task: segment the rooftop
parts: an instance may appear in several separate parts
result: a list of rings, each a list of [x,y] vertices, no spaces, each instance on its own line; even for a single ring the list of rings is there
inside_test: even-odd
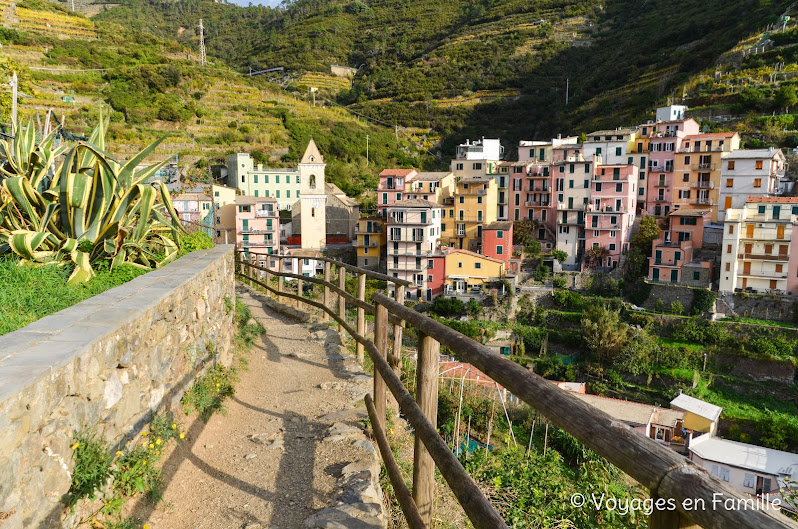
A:
[[[744,159],[769,159],[775,157],[781,150],[773,147],[768,149],[742,149],[733,151],[724,158],[725,160]]]
[[[644,426],[651,422],[661,425],[675,426],[677,420],[683,418],[684,412],[660,408],[651,405],[586,394],[573,394],[578,398],[595,407],[605,412],[611,416],[628,424],[638,426]]]
[[[636,131],[632,129],[619,129],[615,130],[602,130],[591,132],[587,134],[587,141],[591,141],[591,136],[610,136],[625,135],[634,134]]]
[[[670,402],[671,407],[680,409],[710,420],[714,422],[717,421],[722,411],[721,407],[711,404],[682,393]]]
[[[300,162],[301,164],[316,163],[320,164],[324,163],[323,158],[318,149],[313,139],[311,138]]]
[[[452,174],[451,172],[419,172],[413,180],[420,181],[418,180],[429,181],[438,181],[443,179]]]
[[[701,139],[716,138],[730,138],[739,134],[736,132],[719,132],[715,133],[704,133],[692,135],[685,136],[685,140]]]
[[[496,221],[484,226],[483,230],[507,230],[512,229],[513,223],[509,221]]]
[[[768,448],[714,437],[708,434],[692,439],[689,450],[705,460],[710,461],[777,476],[784,476],[791,480],[798,479],[798,454]]]
[[[440,204],[428,200],[420,199],[409,199],[396,202],[390,207],[393,208],[397,207],[414,208],[441,208]]]
[[[680,208],[670,213],[670,216],[681,217],[702,217],[706,215],[712,211],[708,208],[698,209],[700,208],[688,208],[680,207]]]
[[[257,197],[246,195],[240,195],[236,196],[235,203],[238,205],[246,205],[262,203],[272,203],[276,204],[277,200],[273,197]]]
[[[388,168],[390,169],[385,169],[381,172],[379,176],[391,176],[406,177],[417,173],[416,169],[408,169]]]
[[[490,261],[504,264],[504,261],[502,260],[487,256],[468,250],[460,249],[456,249],[449,251],[446,255],[458,254],[462,254],[480,258],[486,260]]]
[[[745,202],[752,203],[798,203],[798,197],[767,197],[750,195]]]
[[[172,197],[172,201],[185,201],[189,200],[206,201],[211,202],[213,198],[209,195],[202,193],[183,193]]]
[[[486,183],[492,180],[492,177],[484,176],[472,176],[474,177],[464,178],[459,182],[462,183]]]

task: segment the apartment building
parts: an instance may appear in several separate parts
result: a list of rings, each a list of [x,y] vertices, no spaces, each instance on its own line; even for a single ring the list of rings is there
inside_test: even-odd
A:
[[[611,268],[617,264],[622,254],[627,248],[636,214],[636,205],[638,174],[638,167],[631,165],[595,165],[590,192],[590,199],[585,216],[585,248],[606,248],[608,253],[603,263],[594,263],[599,266]]]
[[[441,204],[444,199],[450,197],[454,194],[455,184],[455,178],[452,172],[419,172],[412,176],[410,180],[407,180],[405,198],[408,199],[418,199],[427,200]]]
[[[785,173],[785,158],[780,149],[774,148],[767,149],[751,149],[737,150],[728,154],[721,162],[718,218],[721,222],[725,220],[725,211],[732,208],[737,209],[743,208],[748,196],[776,196],[785,193],[785,185],[783,181]]]
[[[702,255],[704,231],[704,227],[711,223],[712,208],[696,209],[682,207],[668,215],[666,227],[652,244],[652,255],[649,259],[648,279],[652,281],[674,283],[696,287],[707,288],[711,285],[714,255]]]
[[[553,224],[551,217],[552,199],[551,195],[553,187],[551,169],[550,164],[540,164],[528,162],[505,162],[507,166],[510,185],[510,217],[512,221],[531,220]]]
[[[674,209],[686,206],[699,207],[710,207],[712,211],[712,221],[718,221],[719,192],[721,185],[721,170],[722,160],[732,152],[738,149],[740,144],[740,136],[736,133],[715,133],[691,135],[684,138],[682,147],[676,155],[674,183]]]
[[[412,282],[417,287],[405,289],[408,299],[421,299],[431,296],[431,292],[427,293],[428,270],[429,260],[440,246],[441,228],[441,205],[421,199],[411,199],[397,202],[388,208],[388,234],[386,266],[388,275]]]
[[[499,280],[505,276],[505,261],[489,257],[471,251],[455,249],[445,252],[445,294],[450,295],[457,295],[472,294],[482,292],[487,284]]]
[[[550,168],[553,176],[555,221],[551,236],[555,245],[542,244],[543,248],[549,249],[553,246],[567,254],[568,258],[563,264],[564,269],[577,270],[584,254],[585,244],[585,213],[591,192],[591,182],[594,170],[595,160],[586,161],[581,155],[581,145],[572,145],[567,147],[553,149],[555,160]],[[538,240],[540,240],[546,229],[546,225],[538,229]]]
[[[559,136],[547,142],[541,141],[520,141],[518,147],[518,161],[523,162],[531,162],[540,164],[552,162],[553,158],[553,148],[568,145],[574,145],[578,144],[578,136],[563,137]]]
[[[484,175],[480,177],[461,178],[457,184],[454,197],[444,200],[443,206],[447,218],[441,221],[447,225],[443,233],[444,244],[461,249],[477,250],[481,243],[483,226],[497,220],[497,206],[498,186],[496,181],[493,177]]]
[[[794,257],[798,241],[798,230],[794,229],[798,221],[798,197],[764,197],[750,196],[742,208],[726,210],[721,253],[721,266],[719,292],[749,291],[759,293],[798,295],[798,256]]]
[[[485,256],[497,259],[505,262],[505,270],[509,270],[512,257],[513,243],[513,223],[506,221],[498,221],[489,224],[484,227],[481,249],[481,254]]]
[[[650,138],[641,135],[641,130],[639,127],[635,135],[635,139],[632,145],[627,152],[626,161],[626,165],[634,165],[638,167],[638,181],[637,208],[641,210],[645,209],[647,200],[647,184],[649,151],[649,144]]]
[[[395,203],[406,199],[405,192],[406,185],[411,182],[418,173],[415,169],[384,169],[379,176],[379,183],[377,189],[377,205],[378,215],[387,219],[387,210]]]
[[[221,225],[218,229],[217,243],[221,244],[234,242],[237,248],[243,249],[246,254],[266,254],[279,253],[280,248],[279,231],[279,214],[277,200],[271,197],[237,196],[235,202],[221,207],[226,212],[221,218],[228,222],[232,222],[232,225]]]
[[[647,124],[641,127],[641,136],[648,138],[649,146],[649,161],[647,178],[646,207],[649,214],[661,217],[666,216],[673,209],[674,197],[674,169],[676,153],[680,151],[685,137],[699,134],[699,124],[691,118],[673,121],[664,121]]]
[[[627,154],[634,148],[637,131],[634,129],[618,129],[614,130],[601,130],[592,132],[587,134],[583,146],[583,154],[586,159],[591,159],[595,156],[600,156],[603,162],[610,165],[618,165],[627,163]]]
[[[371,218],[360,218],[355,229],[355,244],[357,255],[357,266],[368,270],[381,271],[383,270],[384,259],[383,254],[385,248],[386,232],[385,234],[386,224],[385,220],[381,217],[375,217]]]
[[[244,195],[256,197],[271,197],[276,199],[280,210],[290,210],[293,205],[299,197],[300,191],[300,173],[298,168],[269,168],[259,164],[255,165],[254,161],[248,153],[235,153],[229,155],[227,160],[228,174],[227,181],[229,186],[237,188]]]
[[[465,143],[457,146],[456,153],[456,157],[451,162],[451,172],[458,178],[467,178],[483,176],[487,174],[496,174],[498,171],[498,165],[504,153],[504,148],[502,147],[499,139],[487,139],[483,138],[472,142],[467,139]]]
[[[172,198],[172,202],[179,219],[193,231],[202,225],[210,226],[212,223],[212,213],[214,209],[213,199],[210,195],[201,193],[185,193],[177,195]],[[211,222],[203,222],[206,218],[210,218]]]

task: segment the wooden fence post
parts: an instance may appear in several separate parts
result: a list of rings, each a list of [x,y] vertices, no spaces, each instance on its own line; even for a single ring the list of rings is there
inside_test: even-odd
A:
[[[299,297],[303,297],[303,280],[298,278],[297,279],[297,294]],[[299,299],[296,302],[297,309],[302,309],[302,304]],[[299,274],[297,275],[302,275],[301,271]],[[301,270],[301,264],[300,266],[300,270]]]
[[[284,287],[284,278],[282,275],[278,275],[278,284],[277,288],[279,294],[276,296],[276,300],[281,303],[281,298],[280,294],[282,294]],[[279,259],[278,271],[281,273],[285,273],[285,258]]]
[[[270,263],[271,255],[267,255],[264,267],[264,283],[269,287],[271,287],[270,280]],[[265,292],[266,297],[271,297],[271,292],[267,288]]]
[[[375,320],[374,343],[380,354],[384,359],[387,359],[388,345],[388,312],[386,307],[380,304],[375,304]],[[386,383],[375,368],[374,373],[374,399],[376,414],[380,423],[381,424],[373,426],[384,430],[386,419]]]
[[[255,268],[253,266],[256,262],[256,256],[250,252],[248,261],[250,266],[248,266],[249,287],[254,288],[256,284],[252,281],[257,276]]]
[[[365,310],[361,307],[357,307],[357,318],[356,322],[357,326],[357,333],[362,336],[365,336]],[[365,294],[366,276],[362,273],[358,273],[358,279],[357,298],[361,301],[365,301]],[[357,342],[356,347],[356,357],[358,362],[362,364],[364,357],[364,347],[362,343]]]
[[[421,410],[433,427],[437,429],[438,379],[440,344],[434,339],[419,332],[418,358],[417,363],[416,400]],[[415,439],[413,477],[413,497],[418,508],[421,516],[427,526],[431,526],[433,517],[434,481],[435,466],[432,458],[417,435]]]
[[[403,330],[404,322],[394,324],[393,329],[393,342],[392,351],[394,360],[392,364],[393,370],[396,375],[401,378],[402,362],[402,348]],[[395,285],[395,296],[394,298],[397,303],[404,303],[405,289],[404,285]],[[399,410],[398,403],[391,393],[389,399],[393,408],[397,411]]]
[[[338,267],[338,271],[339,289],[344,292],[346,288],[346,269],[339,265]],[[343,296],[339,294],[338,298],[339,310],[339,316],[341,320],[346,321],[346,300]],[[344,326],[339,325],[339,333],[343,341],[346,332],[343,327]]]
[[[683,514],[676,510],[659,510],[655,508],[649,517],[648,529],[701,529],[700,526],[691,521]],[[653,492],[650,498],[655,502],[660,497]]]
[[[324,261],[324,278],[325,284],[324,288],[323,303],[325,307],[330,307],[330,290],[328,284],[330,283],[331,275],[331,266],[329,261]],[[323,311],[323,320],[327,321],[331,320],[329,314],[325,311]]]

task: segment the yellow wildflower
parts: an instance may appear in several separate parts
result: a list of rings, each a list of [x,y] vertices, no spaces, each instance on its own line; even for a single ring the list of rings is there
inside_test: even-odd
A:
[[[117,451],[116,454],[116,456],[120,456],[122,453],[122,451]]]
[[[154,444],[152,443],[150,443],[149,446],[150,449],[153,449],[154,448]]]
[[[73,450],[74,450],[78,447],[80,443],[79,442],[77,442],[75,443],[71,446],[72,451]]]
[[[172,429],[176,429],[177,426],[176,423],[173,423],[171,426]]]
[[[182,432],[179,436],[180,439],[184,439],[185,436]]]
[[[148,432],[144,431],[143,433],[142,431],[142,436],[147,436],[148,434]]]
[[[160,445],[162,442],[162,440],[160,439],[156,439],[155,443],[156,445]]]
[[[148,524],[144,524],[142,527],[142,529],[150,529],[150,525]]]

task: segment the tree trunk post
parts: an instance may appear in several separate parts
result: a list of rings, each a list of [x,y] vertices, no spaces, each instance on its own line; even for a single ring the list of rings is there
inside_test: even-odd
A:
[[[344,292],[346,288],[346,270],[343,266],[338,266],[338,271],[339,289]],[[343,296],[339,294],[338,298],[339,310],[339,316],[341,320],[346,321],[346,300]],[[345,331],[343,326],[339,325],[339,333],[343,342],[345,335]]]
[[[328,284],[330,283],[331,275],[331,266],[329,261],[324,261],[324,278],[325,284],[324,289],[323,302],[325,307],[330,307],[330,290]],[[325,311],[323,311],[323,320],[327,321],[331,320],[329,314]]]
[[[419,332],[418,358],[417,362],[416,399],[421,410],[433,427],[437,428],[438,382],[440,344],[434,339]],[[416,436],[414,450],[413,485],[413,496],[422,518],[427,526],[432,526],[435,481],[434,480],[435,466],[431,457],[418,436]]]
[[[362,336],[365,336],[365,310],[361,307],[357,307],[357,318],[356,322],[357,328],[357,333]],[[358,274],[357,296],[358,300],[365,301],[365,294],[366,276],[362,273]],[[358,362],[362,365],[364,357],[364,346],[359,342],[356,343],[356,357]]]
[[[375,320],[374,343],[380,354],[383,358],[387,359],[388,345],[388,312],[386,307],[379,304],[375,304]],[[375,368],[374,375],[374,400],[376,413],[380,424],[375,426],[375,428],[385,429],[386,415],[386,383]]]

